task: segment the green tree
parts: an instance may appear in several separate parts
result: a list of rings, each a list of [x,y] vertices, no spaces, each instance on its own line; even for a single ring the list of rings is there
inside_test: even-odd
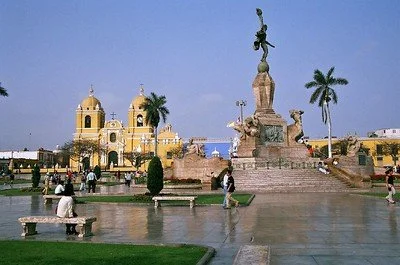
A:
[[[157,156],[157,144],[158,146],[157,139],[157,130],[161,117],[165,124],[168,113],[169,115],[169,111],[168,109],[165,105],[167,101],[166,102],[166,97],[164,95],[158,96],[155,93],[151,92],[150,96],[145,98],[145,100],[142,104],[141,107],[146,113],[145,122],[153,127],[155,140],[155,156]]]
[[[81,161],[85,157],[90,157],[94,155],[95,154],[99,154],[105,150],[101,145],[99,145],[98,141],[94,140],[80,139],[82,140],[69,141],[64,144],[61,148],[62,155],[65,157],[70,157],[72,160],[77,161]]]
[[[147,187],[149,191],[152,196],[159,194],[160,192],[163,188],[163,169],[161,161],[159,157],[155,156],[156,157],[153,157],[149,164],[148,170],[148,174]]]
[[[124,158],[131,162],[131,165],[135,167],[136,167],[137,171],[143,163],[144,164],[147,160],[151,160],[153,156],[149,153],[145,153],[143,154],[139,152],[124,152],[123,155]]]
[[[347,85],[348,81],[343,78],[337,78],[333,77],[334,67],[331,67],[325,76],[320,70],[316,69],[314,72],[313,81],[306,83],[305,86],[307,89],[312,88],[317,88],[312,94],[310,99],[310,103],[313,104],[318,101],[318,106],[321,107],[322,113],[322,121],[328,125],[328,157],[332,159],[332,139],[331,134],[332,128],[329,104],[331,100],[335,104],[337,104],[338,97],[335,91],[332,87],[336,85]]]
[[[96,165],[93,170],[93,172],[96,176],[96,178],[98,181],[101,177],[101,170],[99,165]]]
[[[382,146],[382,154],[386,156],[388,156],[390,155],[394,164],[395,166],[398,160],[398,156],[400,148],[400,143],[396,142],[392,141],[394,142],[381,141],[380,143]]]
[[[36,164],[35,164],[33,169],[32,170],[32,179],[31,177],[32,182],[32,186],[33,188],[37,188],[39,185],[41,175],[40,174],[40,169],[38,165]]]
[[[8,97],[8,94],[6,89],[1,86],[1,81],[0,83],[0,95],[4,97]]]

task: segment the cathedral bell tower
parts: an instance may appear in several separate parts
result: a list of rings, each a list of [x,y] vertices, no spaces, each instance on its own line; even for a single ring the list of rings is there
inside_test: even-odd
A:
[[[94,91],[92,85],[89,91],[89,96],[83,100],[78,106],[76,110],[76,131],[74,135],[74,140],[83,139],[90,139],[96,138],[100,130],[104,127],[105,119],[105,113],[101,105],[101,103],[94,95]]]

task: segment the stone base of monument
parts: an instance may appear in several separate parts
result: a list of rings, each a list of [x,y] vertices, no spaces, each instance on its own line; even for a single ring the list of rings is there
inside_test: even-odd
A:
[[[331,174],[326,175],[318,171],[316,168],[320,158],[307,158],[291,160],[284,158],[273,159],[259,158],[232,158],[233,175],[237,192],[342,192],[351,191],[351,187]]]
[[[304,161],[304,160],[309,154],[308,150],[307,149],[304,144],[300,144],[297,146],[291,146],[287,147],[279,146],[269,146],[261,148],[258,148],[258,158],[278,159],[283,157],[286,159],[300,161]]]
[[[374,166],[373,161],[371,157],[361,153],[361,154],[354,156],[350,157],[346,156],[341,156],[335,157],[339,164],[333,165],[332,163],[332,159],[328,159],[326,160],[332,173],[336,175],[340,179],[353,187],[358,188],[371,188],[372,186],[371,178],[370,176],[374,174]]]
[[[211,189],[211,179],[210,175],[213,171],[216,178],[222,170],[228,167],[228,160],[225,160],[219,157],[206,158],[198,156],[197,154],[187,154],[184,158],[178,159],[174,159],[173,168],[173,177],[179,179],[189,179],[187,178],[196,179],[201,179],[202,183],[206,185],[207,189]]]

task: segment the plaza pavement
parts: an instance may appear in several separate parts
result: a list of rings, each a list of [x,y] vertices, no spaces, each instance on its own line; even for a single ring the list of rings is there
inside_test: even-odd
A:
[[[111,242],[140,244],[183,243],[204,245],[214,247],[217,255],[210,261],[210,265],[231,264],[240,246],[246,244],[269,245],[271,249],[271,264],[380,264],[400,264],[400,236],[399,231],[400,213],[399,204],[389,206],[384,199],[345,193],[270,193],[256,195],[250,206],[236,209],[225,210],[220,206],[197,206],[191,210],[188,206],[166,206],[154,210],[153,204],[139,205],[97,203],[77,205],[77,214],[82,215],[94,215],[99,220],[93,224],[94,236],[83,239],[64,235],[64,225],[38,224],[38,235],[29,237],[34,240],[78,241],[99,242]],[[21,226],[17,221],[18,217],[30,215],[53,215],[55,205],[44,205],[41,196],[13,197],[0,197],[0,239],[11,239],[20,240]],[[142,193],[143,189],[120,187],[102,188],[101,193]]]

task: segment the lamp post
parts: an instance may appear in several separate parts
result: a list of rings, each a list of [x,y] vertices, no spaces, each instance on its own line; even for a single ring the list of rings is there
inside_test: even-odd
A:
[[[240,100],[236,101],[236,106],[240,106],[240,122],[243,123],[243,107],[247,105],[247,101],[245,100]]]

